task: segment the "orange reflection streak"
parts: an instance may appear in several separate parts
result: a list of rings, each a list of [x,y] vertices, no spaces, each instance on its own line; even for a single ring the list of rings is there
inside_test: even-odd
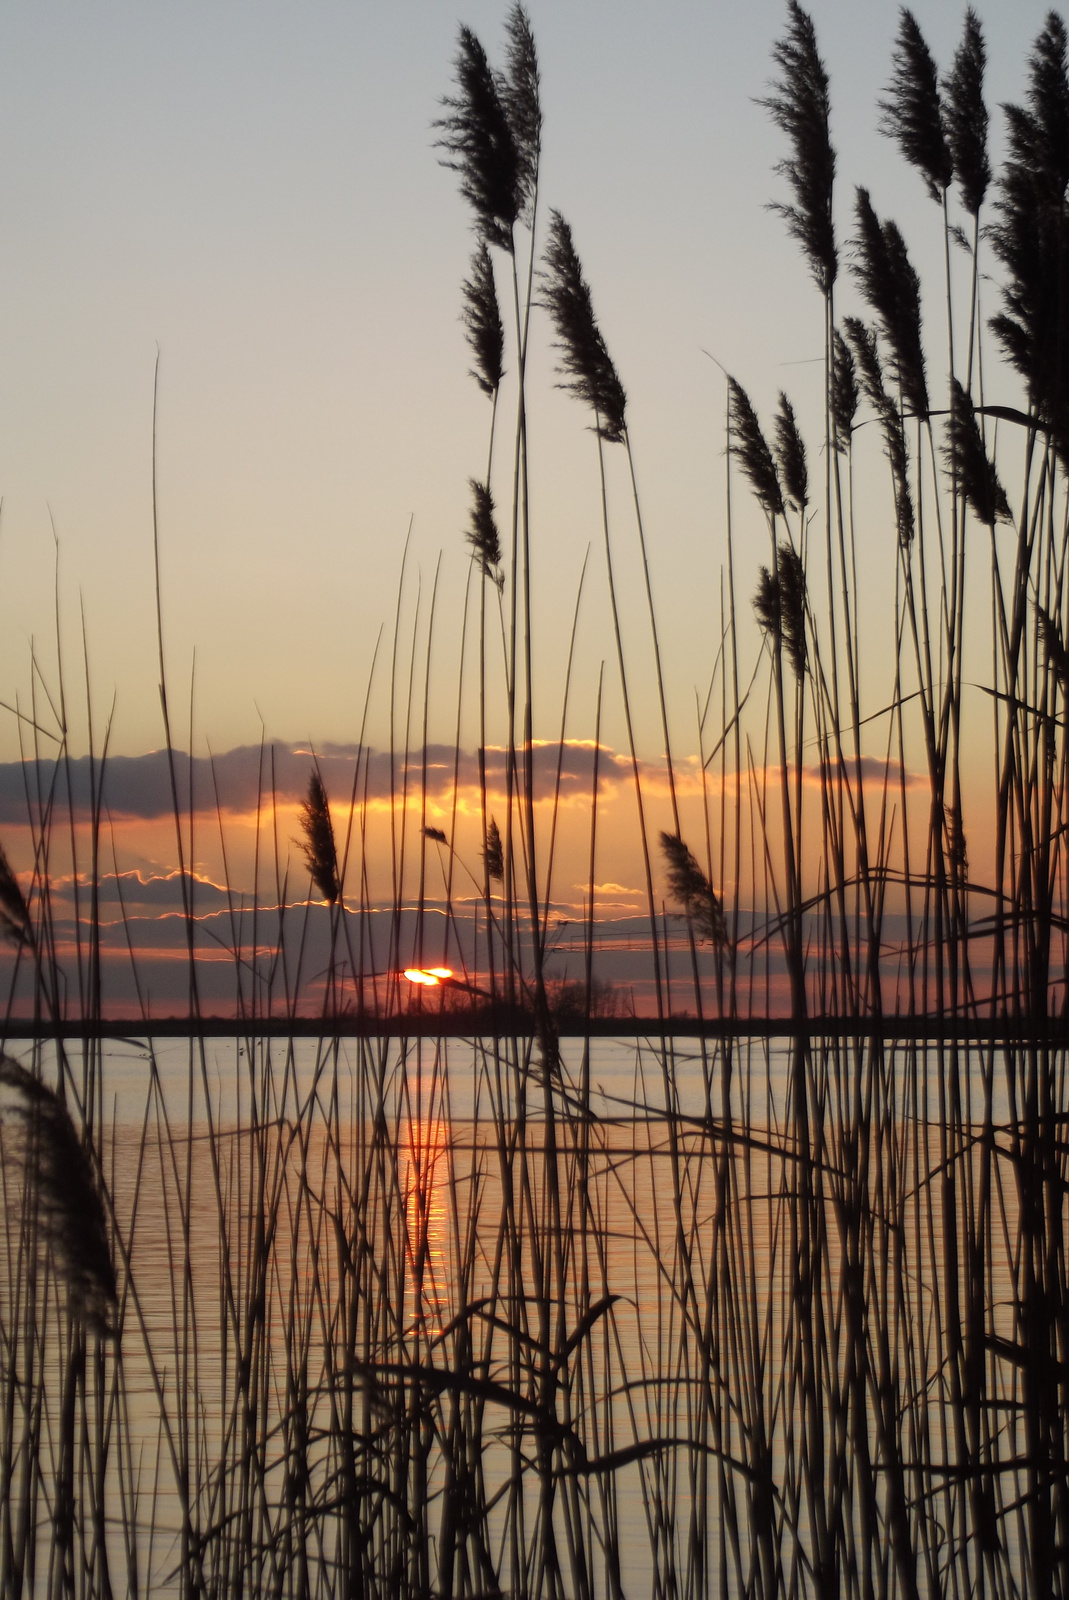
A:
[[[437,986],[443,981],[453,977],[452,969],[440,967],[432,968],[413,968],[405,969],[403,973],[404,978],[413,984],[431,986]]]
[[[417,1314],[431,1333],[440,1333],[448,1314],[449,1266],[448,1237],[450,1162],[451,1156],[447,1125],[442,1116],[433,1115],[409,1122],[407,1139],[401,1149],[400,1173],[406,1228],[408,1255]]]

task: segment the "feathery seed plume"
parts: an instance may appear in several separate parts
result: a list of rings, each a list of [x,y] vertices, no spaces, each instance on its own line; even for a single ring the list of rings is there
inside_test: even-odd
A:
[[[319,773],[313,769],[309,779],[307,799],[301,805],[301,823],[305,836],[303,853],[314,884],[325,900],[332,905],[337,901],[340,888],[336,848],[327,795]]]
[[[501,96],[512,133],[518,157],[518,178],[522,211],[529,213],[536,188],[540,153],[542,120],[540,101],[540,78],[536,50],[528,13],[518,2],[512,8],[506,21],[506,68],[501,87]]]
[[[448,844],[447,836],[444,831],[433,826],[423,826],[422,833],[427,840],[441,844]]]
[[[987,149],[988,115],[983,91],[986,56],[981,25],[971,6],[966,12],[962,41],[955,55],[952,71],[942,86],[945,96],[944,115],[947,140],[951,150],[955,177],[960,187],[962,202],[969,213],[976,216],[984,199],[991,175]]]
[[[32,942],[32,932],[29,911],[20,887],[2,845],[0,845],[0,932],[17,944]]]
[[[56,1264],[68,1286],[73,1311],[104,1337],[113,1331],[110,1320],[117,1303],[116,1276],[109,1246],[105,1211],[91,1163],[68,1110],[57,1094],[21,1065],[0,1054],[0,1081],[15,1092],[14,1112],[22,1126],[24,1142],[22,1154],[27,1182],[35,1188],[43,1234],[52,1248]]]
[[[501,569],[502,554],[500,538],[495,516],[495,506],[490,488],[472,477],[469,481],[473,497],[470,525],[467,537],[483,574],[502,591],[504,584],[504,575]]]
[[[445,115],[433,123],[442,133],[435,146],[445,151],[441,164],[460,173],[460,190],[474,209],[477,229],[483,241],[513,253],[513,230],[523,203],[521,159],[500,89],[481,43],[470,29],[461,25],[455,67],[457,94],[442,100]]]
[[[544,302],[552,316],[557,336],[556,348],[561,354],[560,371],[566,380],[561,386],[588,404],[596,413],[596,431],[606,442],[622,442],[625,434],[626,395],[615,370],[594,315],[591,294],[574,247],[570,227],[558,211],[552,212],[543,270]]]
[[[787,654],[796,677],[800,682],[805,670],[807,658],[805,632],[806,588],[804,570],[801,559],[789,543],[781,543],[777,550],[775,574],[762,565],[759,574],[758,587],[753,604],[759,624],[775,643],[781,643]]]
[[[1008,128],[1008,156],[1000,179],[997,222],[990,230],[994,251],[1005,271],[1001,289],[1004,310],[990,322],[1009,360],[1027,383],[1031,407],[1051,428],[1062,459],[1069,459],[1069,284],[1066,271],[1064,202],[1069,178],[1069,81],[1066,27],[1060,18],[1051,12],[1030,58],[1030,83],[1026,107],[1004,106]]]
[[[780,72],[769,96],[760,102],[791,143],[793,153],[778,164],[775,170],[786,178],[794,197],[794,204],[773,203],[772,208],[785,219],[789,233],[801,244],[819,289],[827,295],[838,273],[832,207],[835,159],[829,136],[829,87],[827,74],[817,50],[814,24],[796,0],[788,0],[788,25],[784,37],[773,46],[773,59]]]
[[[908,453],[903,422],[899,408],[885,388],[875,332],[858,319],[849,317],[844,320],[844,327],[856,358],[865,394],[880,420],[886,454],[891,467],[895,495],[897,528],[900,545],[906,546],[912,541],[914,530],[914,515],[908,479]]]
[[[879,102],[882,115],[879,131],[896,140],[906,160],[921,172],[931,197],[939,201],[953,178],[953,160],[946,136],[936,65],[911,11],[902,7],[893,63],[893,75],[887,98]]]
[[[780,392],[779,407],[774,422],[778,466],[787,497],[797,510],[804,513],[808,500],[808,477],[805,446],[798,429],[794,412],[786,393]]]
[[[462,283],[463,306],[461,315],[465,326],[467,340],[474,356],[475,366],[470,372],[485,394],[492,397],[498,388],[503,375],[504,333],[497,295],[492,260],[484,240],[472,257],[471,277]]]
[[[993,529],[997,520],[1011,520],[1010,506],[993,464],[986,453],[971,398],[956,378],[952,382],[948,442],[944,452],[947,464],[963,495],[981,521]]]
[[[859,399],[854,358],[840,331],[835,329],[833,341],[832,393],[832,411],[835,445],[838,450],[845,451],[850,443]]]
[[[666,859],[668,887],[672,899],[679,903],[699,935],[708,939],[716,948],[723,948],[727,942],[727,931],[721,902],[694,856],[680,836],[663,831],[660,835],[661,848]]]
[[[1040,637],[1042,638],[1049,662],[1063,688],[1069,687],[1069,654],[1066,650],[1059,625],[1046,609],[1037,604],[1036,609]]]
[[[494,880],[502,880],[504,875],[503,852],[501,837],[496,820],[492,816],[486,828],[485,848],[483,852],[488,876]]]
[[[784,502],[772,453],[763,435],[754,409],[746,393],[734,378],[729,377],[729,439],[756,497],[770,518],[784,514]]]
[[[921,335],[920,280],[907,255],[905,244],[897,225],[889,220],[881,223],[872,207],[868,191],[858,187],[856,201],[858,230],[855,241],[858,256],[853,270],[866,300],[879,317],[892,357],[895,378],[901,386],[907,409],[923,420],[928,414],[928,399]]]

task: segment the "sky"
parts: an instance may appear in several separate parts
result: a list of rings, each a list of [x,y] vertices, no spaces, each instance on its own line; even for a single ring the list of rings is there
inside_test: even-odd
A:
[[[505,3],[285,3],[11,0],[0,13],[0,701],[54,727],[62,694],[74,757],[94,746],[135,762],[162,746],[153,561],[153,391],[158,370],[155,472],[163,625],[174,744],[238,767],[262,738],[302,752],[387,743],[395,613],[399,683],[429,684],[427,738],[448,745],[455,739],[470,477],[484,470],[490,408],[473,381],[458,310],[474,238],[454,174],[440,166],[433,123],[451,83],[458,25],[466,22],[500,61]],[[725,546],[724,373],[735,373],[767,422],[781,387],[792,397],[817,462],[822,303],[770,200],[787,198],[774,168],[786,149],[761,105],[786,11],[779,1],[530,0],[543,92],[542,220],[557,207],[571,224],[604,336],[625,387],[677,755],[695,771],[696,717],[717,657]],[[573,614],[587,552],[566,734],[592,738],[600,664],[606,662],[602,734],[618,754],[624,743],[605,590],[597,452],[583,409],[559,387],[546,316],[536,311],[529,374],[536,735],[558,736]],[[878,212],[898,218],[933,297],[926,305],[929,349],[942,349],[940,214],[877,125],[899,11],[889,0],[814,0],[811,10],[832,86],[839,236],[848,236],[854,184],[867,184]],[[608,484],[640,750],[651,763],[661,748],[644,598],[624,467],[617,451]],[[994,153],[1002,146],[1001,102],[1022,98],[1028,50],[1047,10],[1039,0],[982,0]],[[889,664],[894,544],[883,487],[879,514],[860,542],[862,623],[874,660]],[[165,871],[175,864],[155,804],[156,765],[129,788],[124,870]],[[740,591],[749,594],[769,542],[761,514],[735,494]],[[930,0],[915,12],[941,68],[950,67],[964,7]],[[13,777],[29,724],[0,709],[0,789]],[[475,744],[471,622],[460,742],[468,759]],[[509,495],[507,449],[499,453],[498,499]],[[845,273],[839,310],[859,308]],[[205,871],[222,871],[218,843],[204,857]],[[875,441],[859,473],[883,467]]]
[[[68,686],[74,704],[84,611],[92,700],[100,724],[114,705],[112,749],[134,755],[162,743],[155,657],[152,551],[152,394],[158,351],[157,500],[167,658],[174,700],[195,705],[194,737],[220,750],[260,738],[354,740],[380,626],[391,632],[402,552],[411,525],[406,616],[442,558],[435,628],[436,715],[449,718],[464,584],[468,476],[483,469],[488,406],[472,381],[457,311],[472,242],[466,208],[436,156],[432,123],[449,81],[460,19],[500,57],[504,4],[309,4],[11,3],[0,14],[0,203],[4,240],[0,310],[0,699],[29,694],[29,645],[52,660],[55,533]],[[820,307],[804,266],[766,202],[784,192],[772,169],[784,146],[759,104],[784,16],[780,3],[534,4],[529,8],[541,59],[545,124],[543,198],[570,220],[605,336],[625,386],[668,670],[685,744],[694,692],[710,675],[723,560],[723,380],[710,355],[741,379],[766,418],[784,386],[805,420],[819,395]],[[596,455],[581,407],[557,388],[545,318],[535,326],[531,375],[532,529],[538,658],[546,720],[557,722],[568,630],[584,552],[593,546],[580,653],[587,679],[607,652]],[[939,261],[938,212],[875,126],[898,13],[886,0],[817,0],[811,10],[832,82],[841,233],[848,228],[853,184],[868,182],[878,211],[899,217],[921,264]],[[1021,96],[1025,58],[1045,6],[1028,0],[979,6],[987,34],[993,133],[1000,137],[999,101]],[[916,9],[934,54],[948,66],[963,10],[940,0]],[[621,521],[625,624],[644,637],[630,527]],[[640,708],[644,741],[656,733],[649,697]]]

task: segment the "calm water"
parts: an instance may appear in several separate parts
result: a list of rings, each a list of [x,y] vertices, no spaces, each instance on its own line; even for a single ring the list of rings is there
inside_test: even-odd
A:
[[[799,1074],[788,1049],[753,1043],[730,1057],[600,1040],[566,1044],[560,1077],[490,1041],[433,1044],[173,1041],[112,1046],[95,1068],[122,1286],[121,1341],[90,1347],[71,1437],[79,1591],[101,1585],[105,1549],[114,1591],[325,1593],[1014,1593],[1065,1590],[1066,1532],[1065,1127],[1053,1112],[1038,1135],[1024,1126],[1037,1063],[1024,1052],[814,1051]],[[10,1483],[5,1519],[17,1522],[19,1467],[33,1455],[39,1480],[38,1574],[64,1570],[45,1504],[63,1472],[65,1319],[62,1286],[45,1282],[34,1340],[25,1335],[26,1256],[13,1247],[10,1220],[4,1292]],[[21,1365],[36,1345],[44,1427],[33,1441]],[[1053,1057],[1040,1074],[1055,1104],[1064,1104],[1063,1061]],[[6,1137],[4,1171],[11,1219],[20,1165]]]

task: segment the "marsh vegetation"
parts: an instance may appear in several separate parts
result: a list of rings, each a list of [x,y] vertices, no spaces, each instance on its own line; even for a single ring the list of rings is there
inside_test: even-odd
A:
[[[923,292],[903,235],[862,190],[837,202],[827,80],[810,17],[791,0],[764,104],[785,142],[775,201],[823,308],[821,434],[809,442],[786,393],[765,426],[742,381],[724,375],[728,561],[710,625],[711,686],[696,716],[701,824],[682,802],[674,692],[662,673],[661,629],[626,400],[569,222],[540,198],[541,117],[536,46],[523,8],[509,12],[500,69],[464,27],[435,137],[472,213],[476,245],[460,304],[488,420],[485,464],[471,480],[470,569],[449,826],[429,820],[426,801],[433,599],[421,650],[398,610],[388,663],[389,805],[373,819],[366,754],[340,797],[312,762],[300,822],[306,898],[293,903],[267,746],[261,758],[257,826],[264,861],[249,899],[231,890],[229,1045],[212,1022],[197,918],[190,769],[172,739],[161,619],[160,675],[188,975],[184,1039],[161,1043],[135,961],[139,1012],[109,1019],[100,894],[107,848],[107,743],[90,745],[89,801],[75,824],[65,681],[34,662],[40,696],[22,712],[33,857],[18,874],[0,853],[0,919],[10,950],[0,1169],[7,1228],[0,1260],[0,1589],[5,1595],[670,1596],[1049,1596],[1069,1593],[1069,1381],[1066,796],[1069,681],[1069,38],[1053,12],[1031,49],[1024,103],[1006,108],[1005,156],[996,174],[988,153],[982,28],[970,10],[956,56],[940,73],[910,12],[902,11],[881,119],[930,198],[946,274]],[[568,973],[553,964],[550,922],[571,679],[547,740],[536,649],[527,386],[529,340],[547,336],[591,433],[612,644],[586,746],[588,894]],[[606,992],[596,906],[602,694],[619,700],[643,893],[644,1004]],[[663,827],[633,715],[633,642],[616,581],[625,548],[643,573],[642,647],[654,661]],[[880,537],[893,555],[891,680],[875,679],[860,616],[858,541]],[[462,705],[478,716],[476,849],[467,848],[457,810]],[[737,527],[745,494],[767,527],[754,593],[741,592]],[[75,884],[73,918],[59,911],[59,878]],[[431,932],[432,866],[445,887]],[[631,1041],[599,1039],[598,1015]]]

